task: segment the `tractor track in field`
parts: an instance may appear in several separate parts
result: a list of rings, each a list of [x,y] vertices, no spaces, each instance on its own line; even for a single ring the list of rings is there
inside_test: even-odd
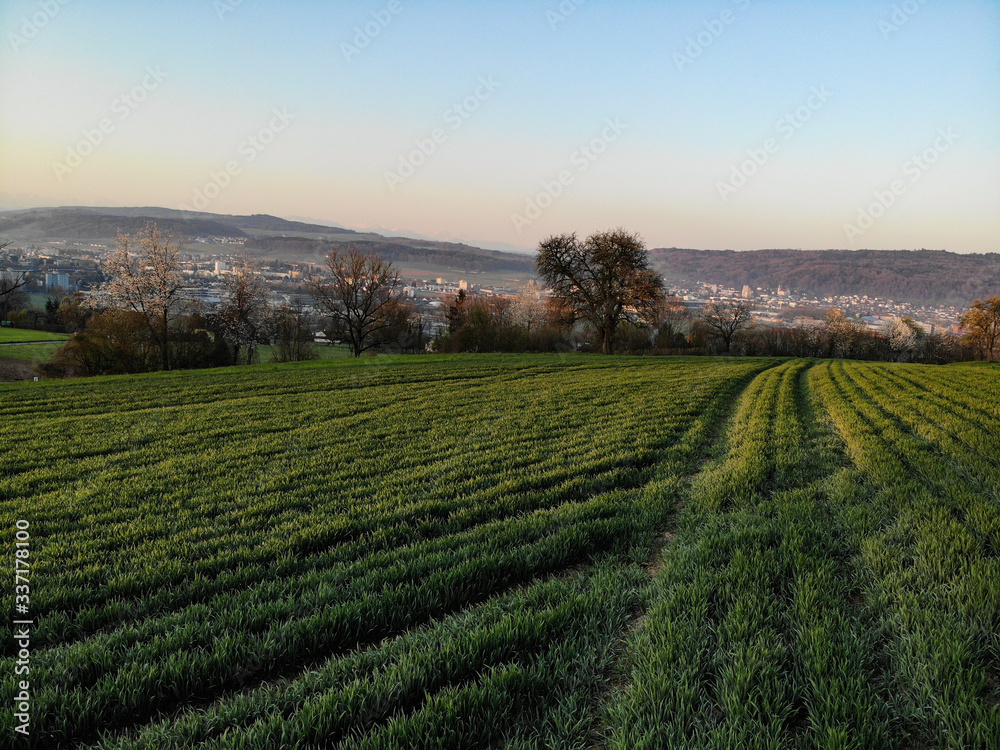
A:
[[[678,534],[676,521],[687,507],[685,498],[692,484],[702,472],[706,464],[715,460],[717,451],[719,456],[723,455],[721,448],[725,444],[724,437],[728,432],[735,415],[738,402],[753,381],[778,365],[773,365],[747,378],[742,384],[740,388],[729,394],[729,400],[723,408],[720,415],[705,438],[703,447],[708,449],[708,455],[703,454],[696,469],[684,475],[684,486],[680,492],[671,515],[671,524],[657,533],[652,543],[646,562],[642,567],[650,578],[654,578],[664,565],[664,559],[669,547],[676,539]],[[630,632],[638,631],[648,614],[644,612],[629,621],[627,627]]]
[[[853,467],[841,437],[825,417],[825,407],[811,385],[815,361],[787,363],[776,374],[771,367],[758,373],[729,403],[728,417],[717,422],[712,439],[713,451],[697,472],[687,476],[678,509],[697,505],[697,517],[724,535],[729,528],[770,528],[779,540],[792,539],[799,533],[795,513],[827,518],[836,545],[835,578],[846,583],[842,594],[831,600],[829,609],[801,621],[820,623],[842,615],[848,632],[864,633],[869,608],[855,568],[857,563],[847,528],[830,501],[830,482]],[[819,686],[804,678],[782,682],[789,692],[785,718],[768,729],[771,738],[799,746],[817,731],[816,693],[840,683],[833,681],[824,689],[826,677],[821,677]],[[702,672],[696,711],[704,730],[722,737],[733,728],[732,700],[733,675],[706,664]],[[781,619],[768,625],[780,646],[775,664],[779,671],[822,675],[804,654],[799,621]],[[677,536],[677,524],[658,536],[645,570],[654,579],[665,566],[664,558]],[[874,655],[858,664],[877,693],[884,694],[887,684],[883,655]],[[700,629],[729,628],[734,609],[715,604]],[[644,611],[631,620],[626,643],[630,645],[649,617]],[[623,693],[631,688],[624,681],[624,657],[619,657],[617,680],[611,687],[625,700]],[[789,579],[774,596],[799,597],[799,582]],[[733,536],[732,550],[754,555],[757,541],[744,548]],[[607,732],[593,747],[604,748],[613,740]],[[729,562],[720,561],[719,576],[735,564],[736,556]],[[625,735],[635,739],[622,724],[615,729],[624,733],[614,740],[623,743]],[[642,681],[636,687],[644,697],[650,688]],[[655,659],[655,653],[642,652],[636,658]],[[741,648],[753,648],[753,641],[737,641]],[[644,708],[653,717],[658,710],[651,703]],[[766,543],[755,554],[772,554]],[[803,511],[803,503],[814,503],[813,511]],[[669,691],[660,700],[677,701]],[[711,648],[732,649],[721,641]],[[800,563],[803,571],[812,570],[808,561]],[[847,648],[849,637],[837,649]],[[658,629],[654,638],[665,637]]]
[[[707,434],[702,440],[698,464],[683,475],[683,484],[679,492],[670,517],[670,525],[655,534],[647,556],[641,568],[651,583],[664,568],[669,550],[678,537],[677,521],[687,507],[686,497],[697,477],[703,472],[705,465],[719,459],[725,453],[723,437],[729,432],[736,414],[738,403],[752,382],[780,364],[775,363],[748,376],[727,394],[728,398]],[[618,653],[603,681],[606,686],[592,703],[591,712],[597,715],[594,728],[590,732],[590,750],[604,750],[607,738],[604,723],[604,716],[609,696],[624,690],[629,683],[625,662],[629,642],[649,619],[649,603],[644,607],[635,611],[626,621],[621,631]]]

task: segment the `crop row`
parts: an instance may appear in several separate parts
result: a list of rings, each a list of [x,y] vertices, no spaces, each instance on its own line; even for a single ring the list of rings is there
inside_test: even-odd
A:
[[[892,368],[846,363],[827,363],[815,370],[813,381],[861,473],[867,503],[851,520],[869,582],[865,603],[876,619],[875,628],[886,634],[887,680],[899,701],[902,726],[911,744],[958,748],[994,746],[1000,729],[1000,690],[992,676],[1000,672],[1000,562],[996,554],[996,496],[970,480],[970,472],[985,472],[987,464],[956,455],[956,436],[971,442],[986,440],[977,421],[940,411],[945,405],[933,396],[932,378],[927,377],[927,394],[919,387],[930,368],[907,368],[905,378],[894,377]]]
[[[613,636],[639,602],[641,583],[635,570],[601,564],[592,575],[578,574],[541,581],[388,641],[383,645],[332,659],[292,681],[271,684],[218,701],[205,711],[192,711],[175,720],[159,722],[104,745],[108,750],[129,748],[258,747],[307,744],[332,746],[337,740],[357,741],[374,730],[385,738],[420,729],[422,734],[410,738],[412,746],[432,743],[434,733],[427,733],[429,716],[439,712],[442,692],[454,696],[495,678],[505,669],[529,664],[528,672],[554,644],[565,644],[575,651],[551,666],[542,689],[530,692],[543,711],[537,725],[552,721],[559,706],[545,705],[579,701],[578,690],[567,690],[576,680],[597,687],[608,666]],[[514,695],[511,704],[494,707],[464,739],[495,740],[512,729],[502,724],[513,705],[529,711],[523,696]]]

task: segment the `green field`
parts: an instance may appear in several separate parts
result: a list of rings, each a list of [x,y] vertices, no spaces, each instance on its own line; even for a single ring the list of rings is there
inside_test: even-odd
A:
[[[347,345],[337,344],[315,344],[315,351],[317,355],[317,359],[324,360],[346,358],[350,356],[350,351]],[[274,352],[275,347],[271,345],[262,345],[258,347],[258,355],[260,363],[269,363],[273,362]]]
[[[375,358],[0,386],[0,511],[9,540],[19,518],[30,522],[31,736],[35,747],[210,748],[997,748],[1000,734],[1000,374],[996,367],[948,367],[795,360],[469,355]],[[3,681],[3,736],[12,736],[15,681]],[[0,652],[0,671],[15,674],[16,645],[7,637]],[[4,607],[14,612],[14,593],[6,586]]]
[[[53,333],[45,331],[11,328],[0,328],[0,344],[23,342],[48,341],[64,341],[70,338],[68,334]]]
[[[29,361],[40,362],[48,361],[62,345],[62,342],[55,342],[51,343],[29,344],[22,344],[6,346],[0,346],[0,358],[4,357]]]
[[[34,331],[20,331],[13,329],[0,329],[0,358],[4,357],[37,362],[46,362],[53,356],[68,336]],[[2,340],[4,333],[14,330],[18,333],[42,334],[29,340],[52,340],[54,343],[22,344],[3,346]],[[317,359],[324,360],[346,358],[350,356],[349,348],[342,345],[316,345]],[[273,358],[273,346],[265,345],[259,347],[259,358],[262,363],[270,363]],[[59,336],[58,341],[54,338]]]

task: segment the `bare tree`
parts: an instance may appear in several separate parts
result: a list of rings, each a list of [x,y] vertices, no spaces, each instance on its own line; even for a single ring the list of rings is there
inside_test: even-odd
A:
[[[659,348],[671,348],[684,343],[681,327],[690,319],[691,315],[683,300],[675,294],[671,293],[664,297],[657,309],[657,313],[655,322],[656,332],[655,342]]]
[[[22,308],[26,302],[26,296],[21,289],[30,281],[26,271],[21,273],[8,275],[0,274],[0,319],[4,319],[12,312]]]
[[[415,305],[409,302],[404,301],[398,306],[396,315],[398,323],[387,344],[391,351],[402,353],[421,353],[426,351],[426,343],[424,324]]]
[[[333,279],[312,279],[308,284],[313,297],[332,319],[331,334],[347,343],[354,357],[358,357],[365,351],[389,340],[400,325],[400,314],[399,275],[391,263],[374,254],[367,254],[352,246],[345,251],[332,250],[327,257],[327,268]]]
[[[182,312],[183,305],[179,250],[172,244],[170,235],[165,235],[150,221],[134,240],[130,235],[119,232],[116,248],[105,261],[105,271],[111,278],[104,288],[104,297],[112,308],[133,311],[143,316],[149,334],[159,350],[163,370],[171,368],[170,341],[171,325]]]
[[[504,296],[494,296],[481,301],[489,314],[495,326],[510,326],[514,324],[514,303],[512,298]]]
[[[75,291],[72,296],[63,299],[58,311],[59,321],[71,332],[81,331],[85,328],[88,321],[95,312],[88,304],[88,300],[81,291]]]
[[[0,319],[4,319],[14,310],[18,309],[24,304],[25,298],[24,293],[20,290],[30,281],[27,272],[21,272],[16,274],[8,274],[0,273]],[[8,241],[0,244],[0,251],[2,251],[12,243]]]
[[[301,301],[296,300],[290,304],[283,306],[274,312],[272,322],[274,334],[274,360],[278,362],[289,362],[316,359],[318,355],[313,340],[312,322],[309,315]]]
[[[645,246],[640,237],[620,229],[594,234],[579,243],[575,234],[553,236],[540,243],[536,267],[539,274],[552,289],[562,308],[573,312],[576,317],[589,321],[597,331],[605,354],[613,353],[615,332],[621,322],[627,320],[638,323],[651,323],[655,318],[655,309],[664,295],[662,278],[650,268]]]
[[[968,311],[962,314],[960,322],[964,330],[963,340],[974,348],[986,360],[993,361],[1000,343],[1000,296],[994,296],[984,301],[980,300],[975,300]]]
[[[748,327],[752,321],[751,302],[744,300],[739,300],[731,302],[711,302],[705,306],[701,318],[711,334],[721,339],[727,353],[731,350],[732,342],[739,331]]]
[[[246,353],[245,360],[248,365],[256,359],[259,340],[270,318],[269,297],[269,288],[253,261],[246,256],[242,256],[234,263],[232,273],[224,278],[227,295],[226,303],[219,315],[220,324],[225,337],[233,348],[233,364],[239,364],[241,351]]]
[[[442,300],[445,311],[445,317],[448,324],[449,333],[454,333],[461,329],[464,325],[468,314],[470,303],[470,297],[464,289],[460,289],[458,293],[445,295]]]

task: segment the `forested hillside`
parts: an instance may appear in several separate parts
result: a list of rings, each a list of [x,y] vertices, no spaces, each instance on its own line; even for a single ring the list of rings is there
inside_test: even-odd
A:
[[[428,243],[427,247],[416,244],[409,245],[398,242],[387,242],[359,240],[351,243],[366,252],[374,252],[384,259],[399,265],[411,263],[418,263],[465,271],[507,271],[533,275],[533,258],[529,256],[470,248],[464,250],[440,246],[446,243]],[[244,246],[251,255],[294,260],[308,258],[322,259],[336,245],[332,242],[301,237],[257,237],[247,241]]]
[[[976,298],[995,295],[1000,287],[1000,254],[959,254],[943,251],[921,250],[914,251],[838,250],[807,251],[770,249],[744,252],[659,248],[651,251],[655,265],[670,280],[694,280],[740,287],[745,284],[775,289],[779,286],[823,295],[854,294],[883,297],[920,304],[952,304],[964,306]]]

